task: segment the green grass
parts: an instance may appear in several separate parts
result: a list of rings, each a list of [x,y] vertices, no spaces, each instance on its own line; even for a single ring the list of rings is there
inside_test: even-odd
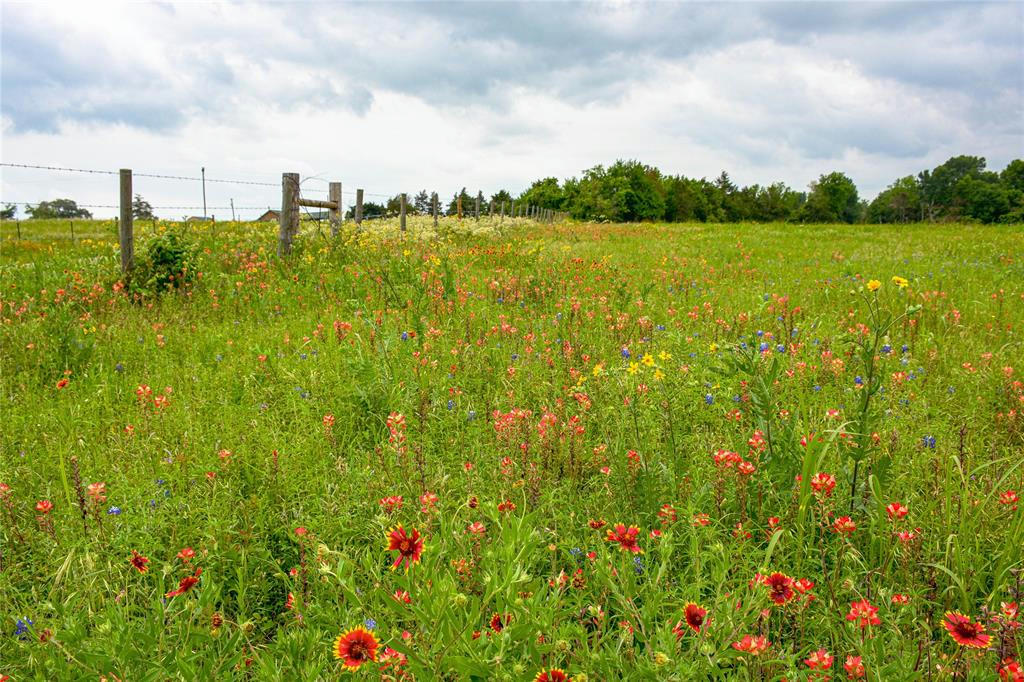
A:
[[[523,221],[443,221],[439,231],[415,218],[404,236],[392,220],[335,240],[307,224],[290,260],[276,258],[276,224],[136,224],[138,253],[152,236],[175,230],[197,245],[200,275],[187,288],[135,301],[119,291],[117,239],[113,222],[55,221],[0,224],[0,361],[2,396],[0,527],[0,673],[21,679],[333,679],[343,675],[331,644],[344,631],[372,620],[374,636],[404,657],[405,665],[366,664],[354,677],[408,674],[418,679],[531,679],[543,668],[558,667],[581,679],[807,679],[811,652],[828,650],[833,678],[844,679],[847,656],[860,656],[868,679],[993,678],[1002,659],[1019,658],[1022,637],[1001,614],[1001,603],[1020,602],[1024,514],[1006,492],[1024,489],[1024,234],[1017,226],[537,225]],[[421,563],[393,572],[385,534],[398,524],[425,537]],[[948,610],[983,621],[992,640],[984,650],[961,648],[941,625]],[[780,606],[754,577],[775,572],[813,581],[813,597],[779,591]],[[672,633],[690,601],[708,610],[703,632]],[[637,526],[640,555],[605,539],[617,523]],[[881,623],[862,629],[846,618],[853,602],[867,599]],[[764,635],[771,646],[757,657],[732,646],[746,635]],[[733,451],[753,472],[714,463],[718,450]],[[164,596],[200,567],[199,583],[181,596]],[[830,495],[811,488],[819,471],[836,478]],[[891,521],[885,506],[898,500],[910,511]],[[144,574],[130,564],[133,549],[150,560]],[[845,535],[832,528],[845,515],[857,528]],[[402,507],[389,513],[379,501],[401,495]],[[105,482],[101,503],[84,488]],[[489,626],[493,614],[506,615],[500,633]],[[48,515],[34,510],[40,499],[54,504]]]

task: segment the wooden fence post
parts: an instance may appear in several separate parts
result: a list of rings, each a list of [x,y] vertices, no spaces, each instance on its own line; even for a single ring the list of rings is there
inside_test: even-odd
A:
[[[514,218],[517,216],[515,215],[516,209],[516,202],[512,200],[510,210],[510,218]]]
[[[505,206],[506,202],[502,200],[500,210],[500,222],[503,222],[505,215]]]
[[[279,237],[278,252],[279,256],[290,254],[294,235],[297,231],[299,222],[298,207],[299,173],[282,173],[282,203],[279,218]]]
[[[361,226],[363,211],[363,197],[364,189],[356,189],[356,199],[354,219],[358,230]]]
[[[74,231],[73,220],[69,220],[69,224],[70,228],[72,242],[74,245],[75,238]]]
[[[400,228],[402,232],[406,232],[406,193],[401,193],[400,198]]]
[[[438,226],[438,196],[435,191],[432,195],[432,206],[433,224],[436,229]]]
[[[134,252],[132,204],[132,169],[120,169],[120,210],[119,233],[122,272],[127,275],[134,266]]]
[[[482,193],[478,191],[478,194],[475,200],[475,209],[474,207],[475,220],[479,221],[480,215],[480,208]]]
[[[493,198],[492,196],[492,200],[488,202],[488,216],[489,218],[493,218],[494,210],[494,203]]]
[[[460,193],[457,198],[457,217],[461,222],[462,216],[462,198]]]
[[[335,208],[329,210],[329,217],[332,237],[337,237],[340,231],[342,216],[342,184],[339,182],[331,182],[329,185],[329,201],[337,203]]]

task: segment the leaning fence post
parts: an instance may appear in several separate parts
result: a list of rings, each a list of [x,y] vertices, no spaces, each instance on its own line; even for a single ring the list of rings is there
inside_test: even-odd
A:
[[[475,220],[479,221],[480,215],[480,207],[482,192],[477,191],[479,192],[475,200],[475,209],[474,207]]]
[[[132,214],[132,169],[120,169],[120,210],[119,233],[122,272],[127,275],[134,265],[134,250]]]
[[[438,226],[438,196],[435,191],[432,195],[432,206],[433,224],[436,229]]]
[[[400,228],[402,232],[406,232],[406,193],[401,193],[400,198]]]
[[[279,239],[278,252],[279,256],[290,254],[292,245],[292,239],[298,227],[298,201],[299,173],[282,173],[282,203],[279,218]]]
[[[361,226],[363,211],[363,197],[364,189],[356,189],[356,201],[354,218],[358,230]]]
[[[329,219],[332,237],[337,237],[339,233],[341,224],[342,198],[342,184],[339,182],[329,182],[329,201],[335,203],[334,207],[329,209]]]

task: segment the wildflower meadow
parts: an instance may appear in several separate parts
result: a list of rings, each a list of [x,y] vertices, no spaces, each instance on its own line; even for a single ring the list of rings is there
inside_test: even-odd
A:
[[[1024,231],[1009,225],[641,225],[442,219],[415,217],[404,234],[393,220],[345,226],[336,240],[315,223],[305,223],[290,258],[277,257],[273,223],[137,223],[139,272],[122,279],[113,223],[45,221],[0,226],[0,680],[673,680],[1021,680],[1024,514]]]

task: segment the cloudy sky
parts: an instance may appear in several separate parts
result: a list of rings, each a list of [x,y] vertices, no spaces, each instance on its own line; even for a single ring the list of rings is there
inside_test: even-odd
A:
[[[868,199],[899,176],[915,173],[961,153],[985,156],[996,171],[1024,152],[1024,3],[564,3],[175,3],[131,4],[11,2],[3,0],[1,105],[3,162],[195,176],[204,165],[208,177],[278,182],[282,171],[300,172],[308,195],[318,197],[329,179],[343,181],[347,201],[356,186],[374,194],[436,190],[449,197],[459,188],[520,191],[541,176],[575,176],[587,167],[633,157],[671,173],[713,177],[725,168],[739,185],[781,180],[800,190],[822,173],[840,169],[851,176]],[[116,204],[116,177],[1,168],[0,200],[21,202],[69,196],[84,204]],[[135,187],[155,206],[201,206],[201,188],[194,182],[136,178]],[[209,206],[267,207],[281,202],[274,186],[211,184],[207,188]],[[197,211],[165,210],[168,218]]]

